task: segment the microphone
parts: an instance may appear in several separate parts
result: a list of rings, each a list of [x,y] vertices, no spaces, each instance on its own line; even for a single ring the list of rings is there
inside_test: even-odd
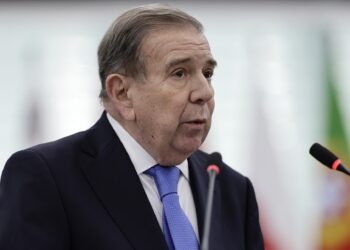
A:
[[[216,152],[215,152],[210,155],[209,156],[207,163],[207,170],[209,177],[209,186],[207,195],[207,199],[205,216],[204,223],[203,238],[201,246],[201,250],[208,250],[209,248],[210,229],[211,221],[212,210],[213,200],[213,195],[215,180],[216,176],[219,174],[220,170],[219,166],[221,162],[222,159],[220,154]]]
[[[348,169],[342,164],[340,159],[334,154],[326,148],[321,145],[318,143],[314,143],[310,148],[309,153],[316,159],[329,168],[334,169],[332,170],[337,170],[346,174],[350,176],[350,173]]]

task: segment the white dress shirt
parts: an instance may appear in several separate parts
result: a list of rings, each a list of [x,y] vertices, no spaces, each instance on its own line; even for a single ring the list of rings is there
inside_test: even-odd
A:
[[[162,222],[162,212],[163,206],[155,183],[152,177],[144,173],[147,170],[157,164],[157,163],[149,153],[125,130],[112,116],[107,113],[107,118],[126,150],[134,166],[149,200],[161,228],[163,231]],[[197,238],[199,240],[196,211],[193,197],[189,181],[188,163],[186,159],[185,161],[175,167],[180,169],[181,173],[177,188],[181,207],[191,223]]]

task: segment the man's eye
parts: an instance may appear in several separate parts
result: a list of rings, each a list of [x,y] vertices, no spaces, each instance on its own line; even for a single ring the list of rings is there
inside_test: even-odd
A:
[[[211,70],[205,70],[203,73],[204,77],[208,79],[212,79],[211,78],[213,75],[213,71]]]
[[[185,70],[184,69],[181,69],[177,70],[172,74],[178,78],[184,78],[186,74]]]

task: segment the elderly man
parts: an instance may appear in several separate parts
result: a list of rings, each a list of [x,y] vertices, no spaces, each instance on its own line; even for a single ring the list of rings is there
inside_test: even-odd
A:
[[[99,71],[102,84],[101,97],[105,110],[98,122],[90,129],[53,142],[39,145],[16,153],[6,163],[0,185],[0,250],[28,249],[43,250],[77,250],[180,249],[184,250],[199,249],[202,236],[208,180],[206,169],[207,154],[198,150],[209,131],[214,104],[211,80],[216,64],[202,30],[202,26],[196,19],[177,9],[161,5],[148,5],[129,10],[116,19],[103,38],[98,51]],[[214,204],[210,239],[211,249],[264,249],[258,216],[258,210],[253,188],[250,181],[224,164],[220,163],[222,173],[218,176],[214,193]]]

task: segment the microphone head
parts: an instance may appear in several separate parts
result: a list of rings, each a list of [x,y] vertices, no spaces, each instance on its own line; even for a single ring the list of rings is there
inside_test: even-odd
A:
[[[314,143],[310,148],[309,153],[316,159],[326,166],[330,168],[332,168],[333,163],[338,160],[338,157],[331,152],[327,149],[318,143]]]
[[[213,153],[209,155],[207,162],[207,171],[209,172],[213,171],[217,174],[219,174],[220,170],[219,166],[222,160],[221,154],[217,152],[213,152]]]

